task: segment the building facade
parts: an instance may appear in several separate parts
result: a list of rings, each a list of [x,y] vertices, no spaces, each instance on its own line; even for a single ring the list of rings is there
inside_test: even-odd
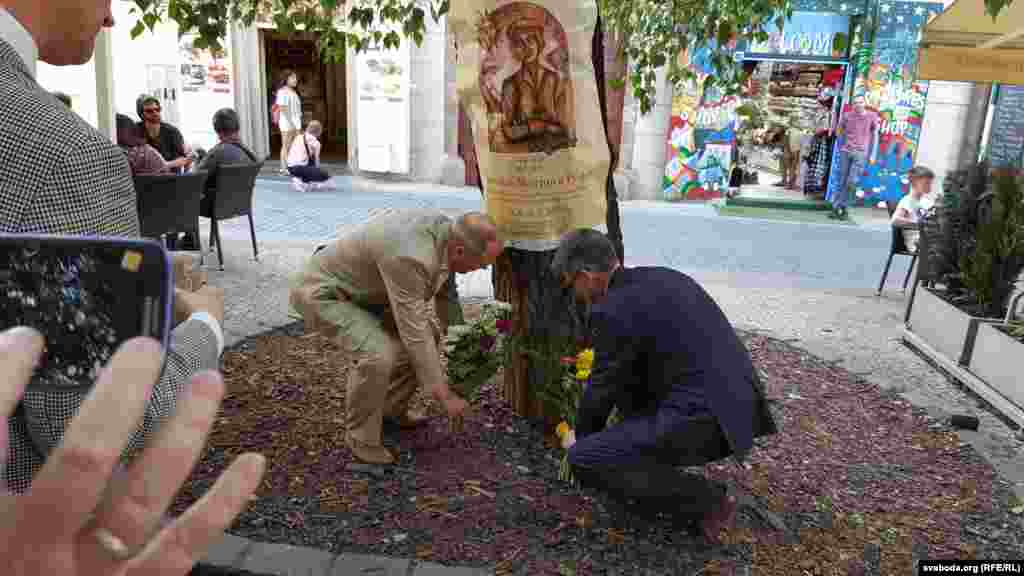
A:
[[[272,99],[286,69],[298,74],[305,121],[316,119],[325,125],[324,161],[345,163],[355,171],[401,174],[413,179],[456,185],[474,182],[473,167],[462,159],[469,155],[455,90],[454,46],[444,23],[427,18],[427,32],[421,46],[407,41],[397,52],[347,53],[343,62],[327,64],[318,59],[315,36],[303,35],[283,36],[268,22],[247,27],[232,25],[221,55],[193,49],[188,36],[179,39],[175,26],[165,23],[133,40],[129,34],[135,20],[129,0],[115,0],[113,8],[118,26],[106,34],[112,61],[109,82],[103,78],[117,112],[136,118],[135,102],[140,93],[155,94],[163,103],[165,120],[179,126],[190,145],[208,148],[217,142],[210,122],[216,109],[234,106],[243,121],[242,137],[259,155],[277,158],[280,136],[271,119]],[[916,162],[926,164],[940,176],[975,156],[987,109],[987,86],[931,81],[914,155]],[[675,91],[660,73],[655,107],[647,114],[639,115],[627,90],[620,158],[615,177],[620,199],[665,200],[666,166],[670,161]],[[42,86],[71,94],[77,112],[95,125],[102,125],[103,104],[98,97],[97,67],[103,77],[106,69],[91,62],[83,66],[55,68],[39,63],[38,76]],[[844,11],[842,0],[832,0],[837,12]]]

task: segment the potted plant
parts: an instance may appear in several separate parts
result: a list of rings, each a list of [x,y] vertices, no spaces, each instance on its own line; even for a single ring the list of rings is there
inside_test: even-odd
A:
[[[1020,368],[1024,347],[1019,326],[1015,319],[1021,297],[1019,281],[1024,270],[1024,178],[1014,173],[1004,172],[996,175],[990,213],[983,214],[971,251],[962,258],[962,281],[986,316],[1000,318],[996,321],[979,322],[968,362],[969,370],[991,387],[1020,407],[1024,407],[1024,379]]]

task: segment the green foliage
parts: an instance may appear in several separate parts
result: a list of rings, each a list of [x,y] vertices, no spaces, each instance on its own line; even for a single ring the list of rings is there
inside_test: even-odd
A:
[[[510,305],[498,302],[489,302],[484,305],[480,316],[471,323],[451,326],[445,338],[444,347],[447,374],[451,387],[456,394],[470,402],[477,402],[482,385],[493,378],[508,359],[507,331],[510,324]]]
[[[1001,317],[1013,290],[1015,281],[1024,268],[1024,181],[1009,172],[1001,172],[996,175],[994,182],[995,193],[992,205],[991,215],[979,223],[973,249],[961,258],[962,281],[986,316]]]
[[[713,72],[706,81],[729,94],[737,93],[742,82],[742,67],[735,61],[730,43],[734,40],[767,40],[769,24],[778,13],[788,18],[792,13],[791,0],[598,0],[605,29],[626,38],[624,52],[630,67],[629,82],[642,113],[650,112],[655,102],[656,95],[657,69],[666,67],[669,82],[675,85],[698,79],[695,72],[687,66],[681,65],[679,55],[691,47],[707,46],[711,48],[709,58]],[[774,23],[780,27],[786,18],[777,18]]]

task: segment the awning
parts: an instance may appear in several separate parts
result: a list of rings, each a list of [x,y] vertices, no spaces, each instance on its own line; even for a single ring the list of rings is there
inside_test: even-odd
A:
[[[995,20],[986,12],[984,0],[958,0],[923,29],[920,41],[917,76],[919,80],[935,80],[1024,85],[1024,0],[1015,0],[1001,11]]]

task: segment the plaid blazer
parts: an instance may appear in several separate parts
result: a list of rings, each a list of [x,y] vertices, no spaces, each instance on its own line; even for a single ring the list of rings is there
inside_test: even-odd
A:
[[[38,85],[14,49],[0,39],[0,230],[5,232],[80,235],[139,236],[139,228],[133,182],[126,154]],[[27,391],[16,414],[9,419],[8,457],[4,473],[9,490],[25,492],[49,451],[61,441],[64,430],[80,406],[85,395],[72,391]],[[131,439],[124,457],[135,454],[171,413],[190,376],[197,372],[219,367],[216,336],[204,322],[190,319],[173,329],[164,371],[151,396],[143,420]]]

